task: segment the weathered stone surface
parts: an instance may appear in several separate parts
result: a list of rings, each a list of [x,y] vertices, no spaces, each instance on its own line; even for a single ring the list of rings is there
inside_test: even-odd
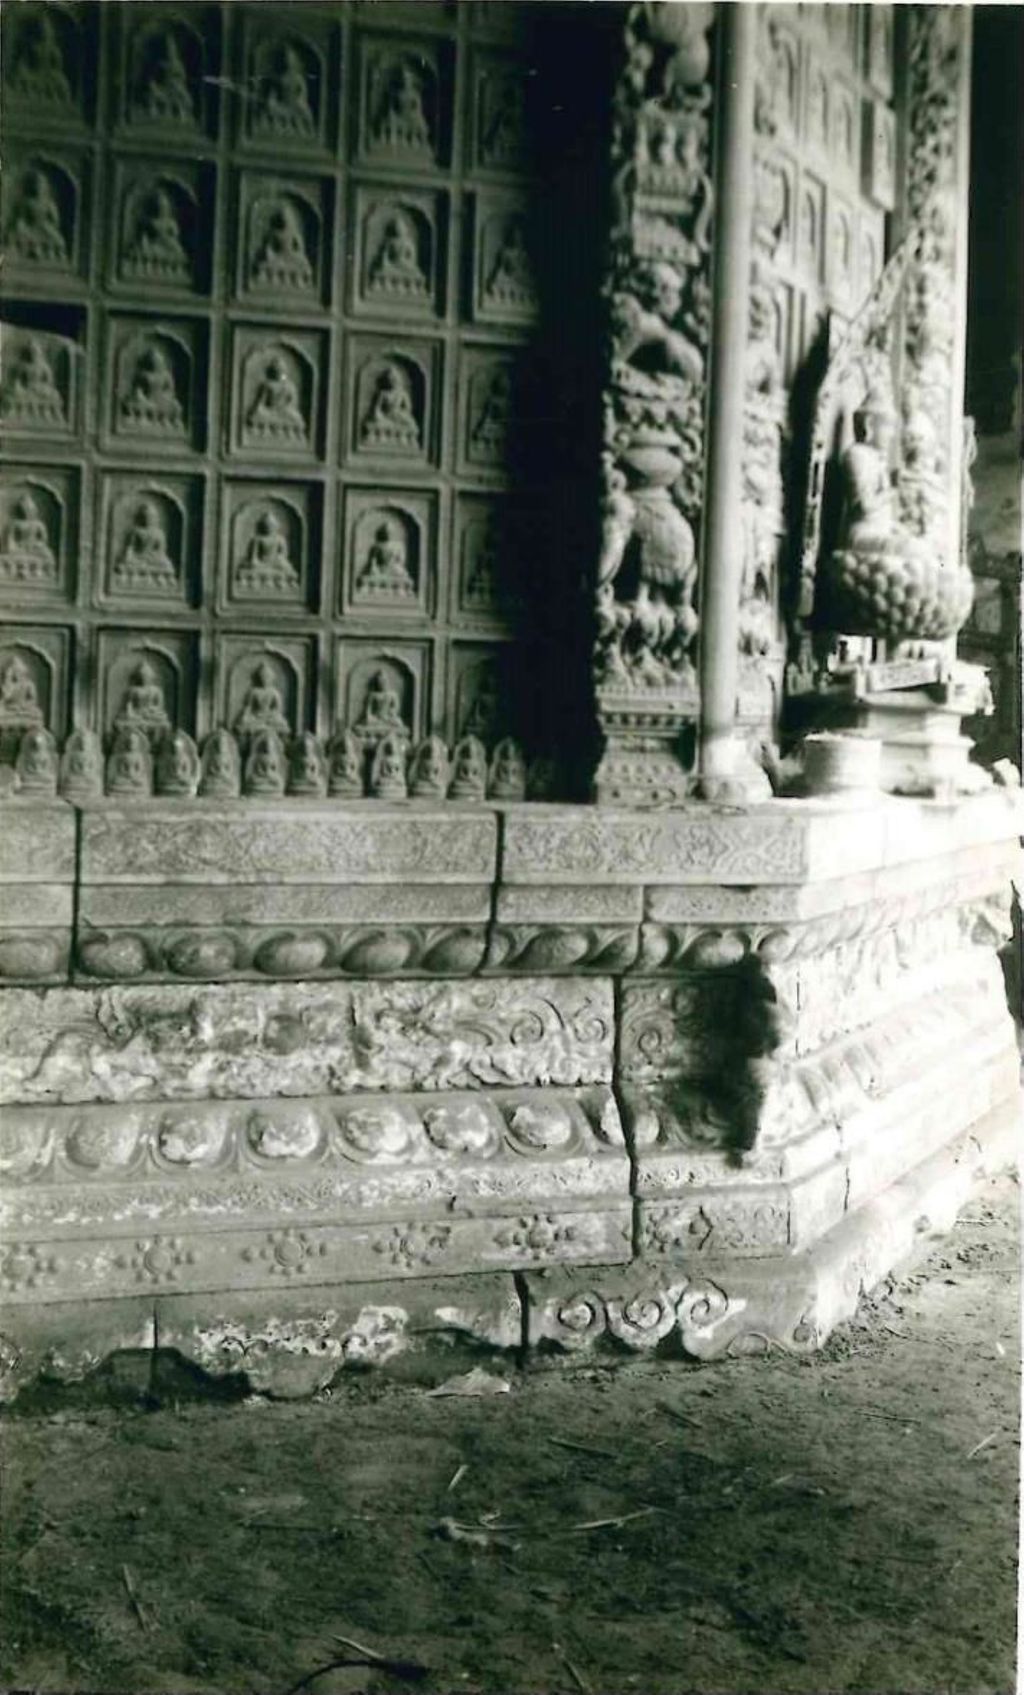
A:
[[[271,808],[249,802],[233,804],[201,803],[184,808],[170,801],[121,808],[106,803],[89,807],[82,814],[82,883],[343,883],[355,880],[378,884],[391,881],[488,882],[494,877],[497,827],[494,813],[485,810],[389,811],[363,803],[338,807],[306,802]]]
[[[460,1345],[499,1350],[514,1350],[521,1342],[522,1318],[518,1295],[511,1275],[480,1275],[469,1278],[420,1279],[364,1284],[357,1290],[331,1287],[309,1291],[286,1287],[275,1289],[271,1299],[234,1294],[158,1297],[155,1310],[160,1347],[174,1349],[212,1378],[243,1376],[253,1391],[288,1399],[322,1390],[341,1370],[387,1366],[410,1352],[444,1352]]]
[[[24,990],[9,990],[0,1037],[0,1098],[28,1103],[317,1095],[358,1090],[600,1083],[611,1079],[613,1024],[611,985],[601,978],[584,982],[526,979],[504,982],[227,985],[54,990],[44,996]]]
[[[99,928],[147,926],[244,927],[282,925],[319,925],[394,924],[444,920],[485,924],[490,916],[491,886],[487,883],[342,883],[220,884],[207,887],[169,882],[134,885],[85,882],[81,890],[80,915],[83,925]]]
[[[62,802],[13,801],[0,806],[0,883],[71,883],[75,876],[75,848],[76,816],[73,808]]]
[[[581,1090],[527,1089],[413,1095],[371,1094],[318,1099],[7,1108],[0,1136],[0,1168],[5,1180],[0,1222],[14,1236],[72,1237],[139,1226],[169,1230],[201,1224],[215,1228],[300,1221],[482,1214],[526,1206],[627,1203],[630,1169],[614,1096],[605,1086]]]
[[[800,878],[806,863],[806,826],[804,818],[783,802],[735,813],[704,806],[657,815],[535,806],[508,809],[503,820],[503,876],[510,881],[564,883],[653,883],[718,880],[739,883],[760,880],[784,883]]]
[[[447,977],[468,976],[481,967],[487,950],[488,932],[485,922],[373,923],[346,926],[297,924],[183,926],[175,922],[171,921],[135,927],[79,925],[75,951],[75,981],[211,981],[284,979],[318,980],[339,977],[398,977],[411,972]],[[533,969],[545,969],[544,961],[537,959]]]
[[[138,1297],[108,1302],[86,1302],[75,1300],[50,1306],[36,1305],[14,1306],[6,1302],[0,1319],[0,1402],[12,1401],[22,1389],[37,1381],[66,1384],[77,1383],[99,1370],[110,1357],[127,1351],[137,1360],[136,1382],[144,1385],[149,1373],[148,1357],[156,1340],[153,1300]]]

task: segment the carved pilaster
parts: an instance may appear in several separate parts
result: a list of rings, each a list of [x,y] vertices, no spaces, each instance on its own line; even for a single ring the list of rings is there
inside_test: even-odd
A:
[[[603,535],[596,576],[594,672],[598,717],[607,742],[596,780],[597,798],[641,804],[683,798],[689,785],[681,753],[684,733],[699,714],[694,645],[698,624],[695,599],[704,467],[704,407],[710,298],[712,55],[709,36],[714,14],[711,5],[636,5],[629,9],[613,127],[613,226],[606,294],[609,336],[603,467]]]

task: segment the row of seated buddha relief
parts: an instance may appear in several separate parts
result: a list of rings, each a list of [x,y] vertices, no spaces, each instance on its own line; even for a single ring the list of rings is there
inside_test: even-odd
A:
[[[404,638],[385,643],[360,635],[318,639],[310,636],[261,637],[239,634],[219,637],[207,653],[190,632],[102,629],[96,632],[91,668],[96,681],[89,700],[70,706],[72,634],[59,628],[7,625],[0,640],[0,762],[12,763],[24,734],[43,729],[60,744],[75,725],[89,725],[105,748],[121,731],[140,731],[152,747],[171,729],[202,736],[215,727],[230,730],[244,748],[255,733],[270,730],[285,743],[303,733],[349,731],[368,749],[386,734],[410,746],[441,725],[451,741],[472,735],[491,745],[509,731],[515,653],[505,645],[474,641],[435,645],[426,639]]]
[[[191,612],[204,605],[223,613],[368,615],[373,621],[516,619],[540,591],[542,528],[538,511],[522,499],[461,492],[443,502],[435,490],[352,485],[338,492],[337,512],[325,511],[322,484],[226,479],[219,488],[219,521],[207,513],[207,486],[201,477],[184,473],[102,472],[97,481],[91,550],[84,546],[79,471],[69,466],[10,467],[0,483],[0,598],[7,606],[77,602],[144,613]]]
[[[225,285],[234,300],[270,311],[318,311],[338,299],[352,313],[426,320],[445,317],[451,301],[466,318],[484,323],[528,322],[536,313],[535,242],[522,196],[506,190],[468,189],[455,202],[447,189],[353,179],[341,193],[328,175],[288,176],[245,168],[234,169],[224,228],[219,228],[215,163],[154,156],[117,155],[100,183],[87,152],[48,142],[28,147],[11,142],[3,189],[2,232],[12,284],[59,291],[91,277],[115,294],[151,299],[202,298]],[[233,255],[223,277],[212,261],[221,251]],[[94,224],[105,237],[94,241]]]
[[[343,28],[346,7],[315,22],[307,9],[230,6],[223,20],[217,7],[190,5],[173,10],[157,5],[93,8],[49,4],[12,7],[5,31],[4,90],[13,121],[73,129],[100,123],[133,141],[164,140],[200,147],[213,142],[225,127],[238,148],[315,157],[341,152],[360,162],[415,172],[445,172],[455,163],[456,132],[464,129],[470,169],[501,175],[530,167],[530,100],[533,86],[528,61],[505,45],[460,45],[443,6],[423,4],[405,8],[407,24],[447,23],[447,35]],[[473,7],[474,23],[497,35],[516,31],[513,8]],[[461,52],[469,63],[460,73],[467,87],[468,125],[455,125],[456,57]],[[104,79],[109,99],[96,99]]]
[[[107,312],[101,327],[81,313],[75,334],[59,333],[67,318],[37,306],[18,313],[10,306],[2,331],[5,356],[0,381],[0,420],[5,436],[31,443],[75,444],[95,429],[102,448],[114,453],[191,454],[221,440],[229,457],[255,461],[322,462],[336,441],[342,461],[424,469],[452,463],[467,474],[498,472],[544,396],[541,360],[528,346],[465,341],[457,351],[440,340],[412,334],[344,332],[252,322],[232,323],[224,331],[221,381],[212,381],[209,327],[200,319]],[[93,351],[101,367],[91,385],[85,372]]]

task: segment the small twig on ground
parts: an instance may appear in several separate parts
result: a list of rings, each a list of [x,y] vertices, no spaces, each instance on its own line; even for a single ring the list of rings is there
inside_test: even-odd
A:
[[[965,1457],[968,1461],[998,1438],[998,1431],[993,1431],[971,1448]]]
[[[125,1562],[122,1566],[122,1575],[125,1588],[140,1627],[145,1630],[149,1628],[149,1621],[137,1594],[129,1567]]]
[[[284,1695],[295,1695],[324,1673],[345,1667],[368,1666],[387,1672],[393,1676],[411,1681],[419,1681],[429,1675],[429,1668],[418,1661],[386,1658],[372,1650],[362,1650],[358,1657],[348,1656],[335,1657],[315,1668],[289,1687]]]
[[[552,1436],[547,1438],[549,1443],[570,1450],[611,1460],[615,1460],[618,1456],[609,1450],[585,1444],[568,1439]]]
[[[657,1507],[649,1506],[644,1508],[621,1515],[578,1524],[568,1527],[570,1532],[580,1532],[594,1530],[609,1527],[620,1527],[628,1522],[653,1514],[661,1510]]]
[[[458,1467],[447,1485],[446,1492],[453,1492],[458,1486],[462,1479],[466,1474],[469,1468],[468,1464],[462,1463]]]
[[[591,1695],[591,1687],[587,1681],[566,1655],[562,1652],[561,1657],[577,1688],[585,1695]]]
[[[358,1641],[347,1637],[339,1633],[331,1632],[331,1639],[339,1643],[343,1646],[352,1649],[358,1653],[378,1662],[386,1657],[380,1652]]]
[[[862,1409],[861,1416],[889,1419],[896,1422],[908,1424],[919,1424],[923,1422],[919,1417],[880,1410],[870,1410]]]
[[[698,1425],[704,1422],[693,1415],[687,1414],[665,1402],[658,1402],[657,1407],[679,1422],[688,1425]]]

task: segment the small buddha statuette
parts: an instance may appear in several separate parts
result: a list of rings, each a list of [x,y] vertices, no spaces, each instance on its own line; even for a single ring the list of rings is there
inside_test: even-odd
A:
[[[43,344],[36,336],[30,336],[18,351],[0,389],[0,416],[9,423],[35,428],[47,427],[61,428],[67,424],[64,402],[56,384],[53,372]]]
[[[152,759],[149,740],[142,729],[122,726],[116,730],[106,764],[105,783],[107,795],[137,798],[148,797],[152,791]]]
[[[260,661],[254,669],[249,687],[234,725],[236,733],[244,737],[265,730],[270,730],[281,736],[290,735],[290,727],[284,712],[282,696],[274,681],[272,668],[267,661]]]
[[[350,798],[362,798],[364,794],[363,770],[364,766],[364,755],[361,743],[350,730],[338,731],[330,743],[329,753],[328,791],[331,796]]]
[[[261,729],[252,736],[244,766],[244,790],[247,795],[281,796],[285,792],[286,766],[283,745],[280,737],[274,729]]]
[[[288,793],[297,796],[325,797],[327,790],[327,774],[323,755],[317,738],[311,732],[303,732],[292,741],[289,751],[288,764]]]
[[[288,201],[282,200],[275,205],[270,215],[262,242],[252,262],[251,281],[255,286],[288,291],[308,292],[314,285],[314,274],[307,252],[299,218],[294,208]]]
[[[400,211],[395,211],[386,219],[380,243],[370,265],[369,284],[371,291],[407,298],[425,296],[429,285],[420,263],[415,229],[409,217]]]
[[[525,799],[527,774],[525,760],[519,745],[511,738],[503,738],[495,748],[491,763],[488,781],[488,797],[498,800],[519,801]]]
[[[157,746],[155,765],[155,784],[157,793],[163,795],[192,796],[196,794],[199,776],[199,762],[196,747],[190,736],[182,730],[176,729],[163,734]]]
[[[371,759],[370,780],[370,794],[376,799],[405,799],[407,795],[406,764],[406,752],[407,742],[401,737],[388,733],[378,744]]]
[[[487,759],[483,743],[474,735],[466,735],[458,742],[453,753],[451,782],[449,788],[449,797],[454,799],[481,800],[485,799],[487,784]]]
[[[18,793],[40,796],[51,796],[56,793],[58,774],[58,760],[56,744],[52,734],[40,725],[27,730],[21,738],[15,766]]]
[[[199,792],[202,797],[235,798],[241,793],[241,765],[238,746],[234,736],[226,728],[220,727],[211,732],[203,746],[199,787]]]
[[[256,595],[279,595],[294,591],[299,585],[299,574],[289,555],[288,542],[282,521],[274,511],[269,509],[261,512],[243,558],[235,573],[235,587]]]
[[[158,507],[152,500],[141,500],[135,511],[113,570],[113,584],[126,591],[176,592],[178,585],[177,572],[168,552],[167,539]]]
[[[27,665],[18,652],[12,652],[0,664],[0,726],[6,727],[27,728],[43,724],[43,713],[38,701],[35,682]]]
[[[432,734],[416,747],[410,761],[409,793],[414,798],[444,799],[447,794],[449,778],[449,767],[447,749],[440,737]]]
[[[103,760],[99,737],[90,729],[76,728],[71,734],[65,744],[60,766],[60,791],[63,798],[76,803],[83,803],[99,797],[103,791]]]
[[[134,368],[128,393],[122,396],[119,407],[120,424],[149,433],[182,434],[185,426],[184,412],[176,391],[174,375],[168,360],[159,346],[152,344],[142,352]]]
[[[35,264],[66,268],[69,257],[57,202],[49,180],[42,170],[33,167],[25,175],[5,235],[8,251],[13,257]]]
[[[190,279],[190,265],[180,232],[172,198],[164,187],[157,187],[145,201],[138,222],[137,232],[125,256],[123,273],[128,277],[154,281],[187,285]]]
[[[52,582],[56,578],[57,564],[46,527],[31,491],[25,490],[13,502],[10,517],[0,539],[0,579],[24,582]]]
[[[255,440],[291,445],[305,444],[307,434],[306,423],[300,408],[297,388],[280,354],[273,353],[266,361],[246,418],[247,433]]]
[[[114,723],[115,730],[138,728],[145,733],[151,747],[155,746],[161,735],[171,727],[164,697],[155,669],[147,659],[141,658],[131,671],[123,700]]]
[[[376,598],[405,599],[416,596],[416,584],[408,568],[408,546],[406,536],[401,525],[393,519],[385,518],[377,526],[356,585],[359,592]]]

